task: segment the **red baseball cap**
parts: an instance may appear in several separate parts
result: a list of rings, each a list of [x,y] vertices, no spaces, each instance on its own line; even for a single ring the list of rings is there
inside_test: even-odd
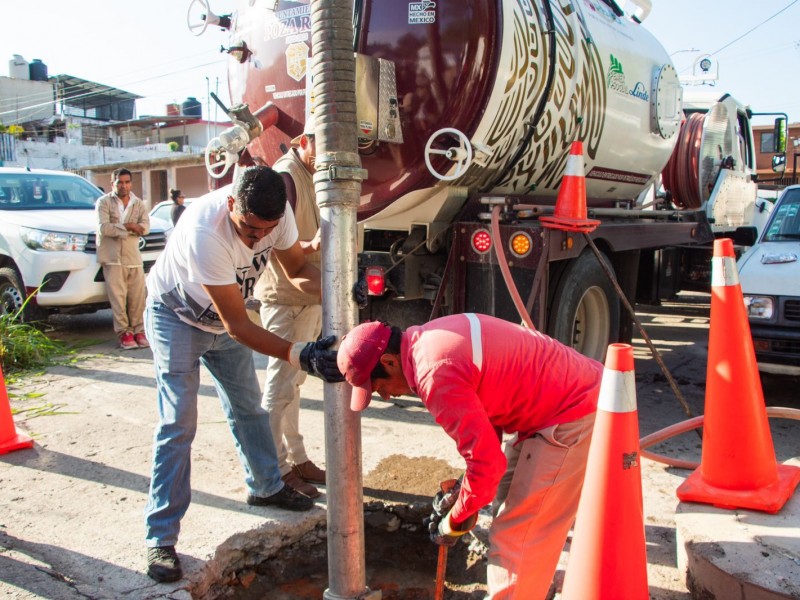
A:
[[[337,357],[338,369],[344,374],[346,381],[352,386],[351,411],[361,411],[369,405],[372,395],[372,385],[370,374],[375,367],[386,350],[391,334],[391,328],[378,321],[370,321],[357,326],[342,338]]]

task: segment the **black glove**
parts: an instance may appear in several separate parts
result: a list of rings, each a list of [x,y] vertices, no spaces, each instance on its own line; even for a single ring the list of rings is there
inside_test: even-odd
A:
[[[458,540],[458,536],[453,536],[442,533],[441,528],[443,519],[447,518],[459,495],[461,486],[460,480],[447,480],[440,483],[440,490],[434,497],[432,501],[433,512],[423,523],[428,529],[430,539],[436,544],[451,547],[455,545]]]
[[[327,349],[335,343],[336,337],[331,335],[306,344],[301,351],[299,357],[300,367],[306,372],[310,374],[321,378],[328,383],[335,383],[344,381],[344,377],[337,366],[337,351]]]
[[[357,280],[353,287],[352,292],[353,299],[357,305],[359,309],[363,309],[367,307],[368,303],[368,284],[363,270],[360,269]]]

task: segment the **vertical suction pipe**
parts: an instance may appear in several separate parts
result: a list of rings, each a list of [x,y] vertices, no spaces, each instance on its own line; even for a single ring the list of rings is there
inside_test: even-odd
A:
[[[351,292],[357,277],[356,217],[364,175],[358,154],[355,92],[355,61],[353,49],[352,0],[311,0],[312,49],[311,71],[314,103],[316,147],[316,172],[314,176],[316,199],[320,209],[322,242],[322,283],[323,335],[333,334],[339,338],[357,325],[358,313]],[[324,401],[328,512],[327,517],[328,567],[329,585],[322,596],[326,600],[380,598],[380,592],[371,592],[366,585],[360,415],[350,410],[351,386],[341,383],[324,385]]]

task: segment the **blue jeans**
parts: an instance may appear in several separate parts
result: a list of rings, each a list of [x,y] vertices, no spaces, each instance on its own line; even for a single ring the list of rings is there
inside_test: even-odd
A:
[[[200,363],[210,372],[235,441],[237,451],[245,472],[245,481],[250,493],[259,496],[270,496],[283,488],[268,416],[260,404],[261,394],[251,350],[235,341],[226,334],[212,334],[182,322],[172,310],[160,302],[148,298],[145,314],[145,329],[153,354],[156,374],[159,421],[155,429],[152,474],[149,497],[145,511],[147,547],[176,545],[181,519],[187,511],[191,498],[190,474],[191,468],[191,445],[197,429],[197,398],[200,381]]]

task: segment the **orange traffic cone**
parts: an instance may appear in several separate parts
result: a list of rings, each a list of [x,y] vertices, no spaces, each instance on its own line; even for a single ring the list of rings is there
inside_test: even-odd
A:
[[[680,501],[702,502],[724,508],[746,508],[775,513],[785,504],[800,481],[800,467],[777,464],[750,331],[737,271],[732,241],[728,239],[715,240],[712,264],[712,288],[708,358],[701,464],[676,491]]]
[[[608,599],[645,600],[649,597],[640,463],[638,418],[633,365],[633,347],[627,344],[611,344],[608,349],[600,391],[597,414],[587,463],[586,474],[577,514],[561,598],[565,600],[595,600]]]
[[[0,454],[4,454],[15,450],[32,447],[34,441],[29,437],[23,434],[17,434],[11,411],[10,404],[5,384],[2,368],[0,368]]]
[[[565,171],[559,190],[553,216],[539,217],[544,227],[566,231],[581,232],[590,232],[600,225],[600,221],[587,219],[586,193],[582,142],[576,140],[572,144]]]

